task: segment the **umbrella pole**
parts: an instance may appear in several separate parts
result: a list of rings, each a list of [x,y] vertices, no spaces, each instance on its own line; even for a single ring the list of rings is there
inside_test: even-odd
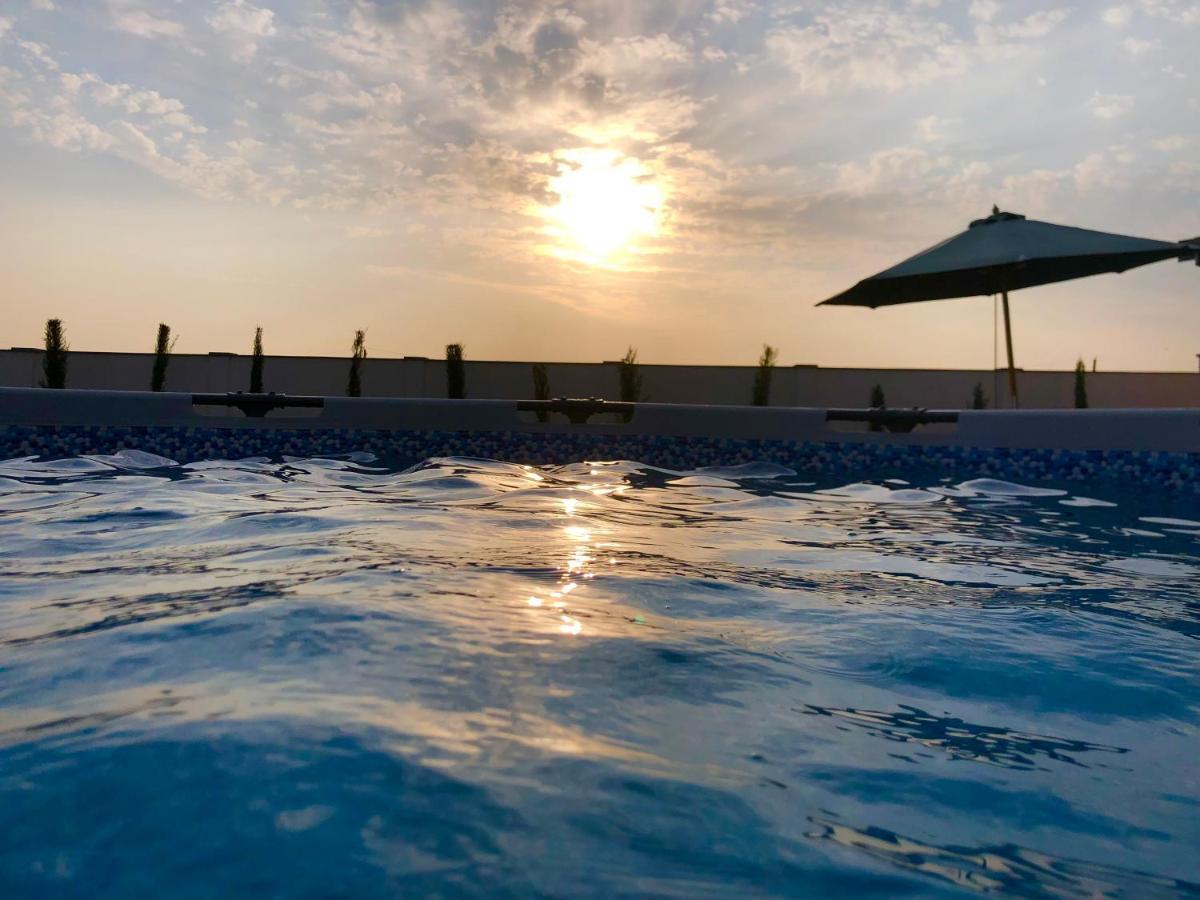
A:
[[[1010,394],[1014,408],[1020,408],[1013,349],[1009,304],[1007,291],[1002,291],[1002,298],[1008,366],[1008,378]]]

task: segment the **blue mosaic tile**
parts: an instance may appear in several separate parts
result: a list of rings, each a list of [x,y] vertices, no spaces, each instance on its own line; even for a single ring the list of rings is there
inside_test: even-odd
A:
[[[937,470],[972,477],[1088,482],[1111,479],[1200,493],[1200,454],[1153,451],[1079,451],[819,442],[571,433],[399,431],[343,429],[284,430],[149,426],[0,426],[0,459],[22,457],[59,458],[136,449],[184,462],[208,459],[296,456],[335,456],[367,451],[394,465],[411,465],[434,456],[467,456],[530,464],[560,464],[587,459],[630,459],[669,469],[685,469],[759,461],[776,463],[803,473],[847,474],[856,477],[907,470]]]

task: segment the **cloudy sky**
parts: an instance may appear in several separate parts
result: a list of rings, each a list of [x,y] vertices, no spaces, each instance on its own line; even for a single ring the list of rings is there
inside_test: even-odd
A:
[[[346,354],[355,328],[366,328],[372,355],[439,355],[445,342],[462,341],[473,358],[612,360],[633,344],[648,362],[752,363],[765,340],[780,347],[783,364],[990,367],[993,356],[992,303],[984,298],[871,310],[814,308],[812,304],[960,229],[996,204],[1037,218],[1167,239],[1200,236],[1200,3],[1195,0],[1036,3],[1025,0],[655,0],[551,2],[483,0],[0,0],[0,344],[36,345],[45,317],[63,316],[76,349],[149,350],[160,319],[180,333],[177,351],[248,350],[255,324],[265,326],[268,353]],[[1018,293],[1012,299],[1019,365],[1058,369],[1098,356],[1101,368],[1195,369],[1200,345],[1200,270],[1171,261],[1130,273]]]

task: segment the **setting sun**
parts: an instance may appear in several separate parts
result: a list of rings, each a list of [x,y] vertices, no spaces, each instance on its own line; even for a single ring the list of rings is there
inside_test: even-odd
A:
[[[555,239],[554,253],[593,264],[609,264],[619,252],[633,249],[637,239],[656,236],[660,229],[662,193],[649,172],[637,161],[610,150],[584,149],[561,154],[560,173],[552,179],[551,188],[558,196],[558,203],[545,209],[544,213],[551,223],[548,232]]]

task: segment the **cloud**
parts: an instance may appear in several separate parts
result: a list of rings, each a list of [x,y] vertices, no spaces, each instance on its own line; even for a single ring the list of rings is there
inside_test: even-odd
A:
[[[247,199],[278,204],[287,194],[286,186],[255,167],[240,154],[252,149],[248,144],[206,149],[196,141],[209,133],[207,128],[194,120],[180,100],[124,82],[108,81],[93,73],[64,71],[47,47],[33,42],[22,42],[26,75],[17,88],[0,92],[0,119],[25,130],[32,140],[69,152],[103,152],[113,154],[189,191],[213,199]]]
[[[251,137],[245,137],[225,142],[226,146],[235,153],[242,157],[253,154],[266,146],[263,142]]]
[[[56,149],[74,152],[86,150],[103,151],[112,148],[116,142],[114,138],[84,117],[71,112],[57,112],[39,111],[26,108],[14,110],[9,119],[16,124],[26,126],[35,141],[45,143]]]
[[[1126,51],[1135,56],[1139,56],[1159,46],[1159,42],[1150,40],[1145,40],[1129,37],[1122,41],[1122,45]]]
[[[144,163],[161,160],[155,141],[146,134],[135,125],[126,121],[117,121],[112,129],[118,145],[123,145],[123,154]]]
[[[422,242],[453,241],[457,253],[514,266],[527,265],[544,243],[545,210],[558,202],[552,182],[575,153],[600,148],[617,154],[662,191],[662,234],[640,249],[639,272],[712,271],[718,259],[753,268],[788,267],[830,251],[831,234],[848,241],[902,215],[975,214],[1011,187],[1019,198],[1045,186],[1044,204],[1096,183],[1118,192],[1155,183],[1171,162],[1158,147],[1132,166],[1109,124],[1139,106],[1138,124],[1158,114],[1159,104],[1187,105],[1187,83],[1163,78],[1163,65],[1183,73],[1192,63],[1174,42],[1186,7],[1160,0],[1128,0],[1138,15],[1137,38],[1112,35],[1126,50],[1107,64],[1121,67],[1121,93],[1094,93],[1079,133],[1066,132],[1061,110],[1079,105],[1071,53],[1096,34],[1096,14],[1071,16],[1066,5],[1038,10],[976,0],[970,5],[901,0],[835,0],[790,3],[714,2],[614,6],[597,0],[519,2],[312,0],[300,7],[262,0],[208,0],[186,4],[145,0],[108,7],[104,15],[71,25],[90,42],[51,28],[0,39],[0,124],[62,151],[112,154],[200,198],[293,206],[316,218],[326,211],[387,222],[346,227],[346,238],[368,240],[419,228]],[[145,52],[117,60],[102,51],[119,19]],[[1014,139],[1037,129],[1078,162],[1047,164],[1043,142]],[[197,53],[162,65],[153,41],[180,57],[184,38]],[[1173,121],[1153,133],[1194,139],[1193,128]],[[1154,46],[1153,72],[1129,58]],[[1027,104],[1003,102],[1016,89],[1034,89]],[[407,241],[378,243],[372,252],[390,253]]]
[[[969,7],[969,14],[974,18],[986,22],[990,22],[1002,9],[1001,4],[996,0],[972,0]]]
[[[944,122],[935,115],[930,115],[917,120],[914,126],[914,133],[918,140],[925,142],[936,142],[944,139],[943,128]]]
[[[207,129],[193,120],[180,100],[163,96],[154,90],[138,89],[127,83],[105,81],[92,73],[79,73],[64,72],[58,78],[67,95],[78,98],[84,96],[98,106],[120,107],[127,113],[157,120],[161,124],[196,134],[203,134]]]
[[[847,194],[858,198],[907,195],[916,196],[940,191],[951,185],[958,187],[981,180],[991,173],[991,168],[985,164],[960,160],[947,153],[932,153],[924,148],[906,147],[893,147],[874,153],[864,160],[847,162],[836,166],[836,179],[829,191],[834,194]]]
[[[927,17],[876,4],[833,5],[813,17],[811,24],[776,27],[766,38],[768,53],[800,79],[796,87],[802,92],[821,94],[849,90],[870,90],[890,93],[964,72],[967,66],[967,54],[948,25]]]
[[[579,61],[580,67],[603,77],[614,78],[628,77],[633,74],[644,76],[648,68],[682,66],[690,61],[691,55],[688,49],[667,35],[661,33],[653,36],[640,35],[600,42],[583,39],[578,46],[582,55]]]
[[[1134,108],[1134,97],[1127,94],[1107,94],[1096,92],[1087,103],[1088,108],[1096,118],[1107,120],[1119,118],[1127,114]]]
[[[1070,16],[1070,11],[1067,7],[1047,10],[1040,10],[1014,22],[998,25],[985,24],[977,27],[976,32],[980,43],[986,45],[1007,42],[1021,42],[1038,40],[1046,37]]]
[[[1140,5],[1143,11],[1151,15],[1182,25],[1193,25],[1200,24],[1200,6],[1192,0],[1141,0]]]
[[[275,34],[274,15],[272,10],[255,6],[244,0],[225,0],[208,20],[210,24],[215,30],[223,32],[237,32],[258,37],[268,37]]]
[[[1167,137],[1156,140],[1152,142],[1152,146],[1158,151],[1166,153],[1173,153],[1183,149],[1191,145],[1192,141],[1180,135],[1172,135]]]
[[[227,0],[218,6],[216,10],[207,20],[213,30],[224,35],[230,43],[232,56],[237,62],[248,63],[255,57],[261,39],[275,36],[274,13],[271,9],[255,6],[245,0]]]
[[[1052,213],[1066,204],[1076,204],[1082,198],[1100,195],[1120,195],[1132,187],[1133,175],[1128,158],[1124,161],[1109,153],[1091,151],[1073,165],[1059,169],[1040,168],[1004,178],[1000,189],[1008,206],[1041,215]]]
[[[347,228],[345,233],[348,238],[355,239],[377,239],[390,236],[394,233],[392,229],[387,228],[364,226],[353,226]]]
[[[144,10],[116,8],[112,13],[111,27],[143,38],[176,37],[183,35],[184,29],[182,25],[174,20],[154,15]]]
[[[312,112],[322,113],[335,108],[367,110],[375,105],[375,98],[370,92],[363,90],[348,90],[338,93],[333,93],[325,91],[319,91],[305,96],[300,102]]]
[[[1132,8],[1128,5],[1120,5],[1106,8],[1101,14],[1101,20],[1106,24],[1114,27],[1121,28],[1125,26],[1131,21],[1133,14]]]
[[[708,18],[714,22],[721,23],[735,24],[755,12],[757,8],[750,0],[716,0],[712,9],[708,14]]]

